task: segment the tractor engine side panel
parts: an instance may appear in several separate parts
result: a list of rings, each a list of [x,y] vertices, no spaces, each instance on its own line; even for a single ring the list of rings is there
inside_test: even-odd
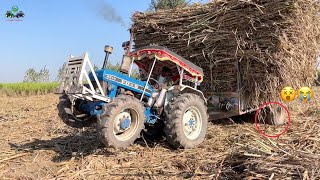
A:
[[[100,82],[101,81],[107,82],[107,83],[109,94],[108,94],[110,98],[114,98],[116,94],[115,92],[117,91],[118,87],[121,87],[127,90],[129,90],[136,93],[142,94],[145,86],[146,85],[146,81],[140,81],[121,73],[109,70],[98,70],[95,72]],[[149,84],[145,90],[145,96],[150,97],[154,91],[152,87]],[[92,74],[89,75],[90,79],[94,79],[93,78]]]

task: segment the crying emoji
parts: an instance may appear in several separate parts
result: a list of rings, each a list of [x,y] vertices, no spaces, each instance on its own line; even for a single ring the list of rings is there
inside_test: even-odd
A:
[[[290,102],[294,100],[296,96],[296,91],[291,87],[285,87],[282,89],[280,94],[282,99],[287,102]]]
[[[313,95],[312,90],[308,87],[304,87],[300,88],[298,92],[299,96],[299,98],[302,102],[306,103],[306,102],[310,101]]]

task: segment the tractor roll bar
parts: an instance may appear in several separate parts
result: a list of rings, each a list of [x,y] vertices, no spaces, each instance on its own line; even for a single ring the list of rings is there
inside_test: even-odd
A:
[[[151,69],[149,73],[148,80],[147,78],[146,84],[143,91],[140,101],[142,101],[143,97],[144,97],[145,91],[147,87],[152,73],[157,59],[155,58]]]

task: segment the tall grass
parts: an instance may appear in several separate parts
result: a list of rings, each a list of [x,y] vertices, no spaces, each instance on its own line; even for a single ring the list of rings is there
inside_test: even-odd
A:
[[[19,83],[0,83],[0,92],[9,95],[37,95],[50,93],[54,91],[58,86],[59,85],[57,82],[43,83],[34,83],[23,82]]]

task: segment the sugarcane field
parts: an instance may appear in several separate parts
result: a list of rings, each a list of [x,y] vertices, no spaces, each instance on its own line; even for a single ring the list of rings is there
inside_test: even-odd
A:
[[[0,11],[6,14],[3,18],[3,30],[0,34],[2,50],[0,64],[3,68],[0,77],[0,179],[187,179],[202,179],[231,180],[237,179],[298,180],[315,180],[320,178],[320,2],[316,0],[204,0],[196,1],[174,0],[156,0],[136,2],[128,1],[93,0],[85,1],[25,2],[5,2]]]

